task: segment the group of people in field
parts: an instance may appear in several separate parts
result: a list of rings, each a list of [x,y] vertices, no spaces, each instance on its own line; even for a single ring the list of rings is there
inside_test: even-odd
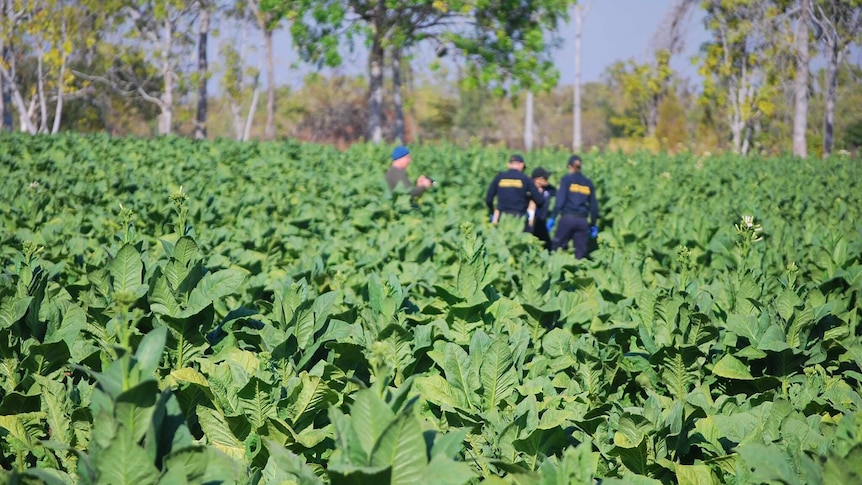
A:
[[[489,211],[490,222],[496,226],[500,224],[523,226],[523,231],[531,233],[544,242],[546,248],[551,251],[567,247],[572,241],[576,258],[581,259],[589,255],[589,238],[597,238],[599,211],[593,182],[582,173],[582,158],[572,154],[567,161],[567,173],[560,179],[558,188],[551,185],[549,179],[553,174],[541,167],[534,169],[530,176],[526,175],[524,157],[514,153],[509,159],[507,170],[496,174],[487,191],[485,201]],[[409,149],[399,145],[392,151],[392,162],[384,177],[391,191],[400,185],[408,190],[413,197],[418,197],[435,183],[423,174],[412,184],[405,171],[412,161]],[[518,223],[506,221],[510,219]]]

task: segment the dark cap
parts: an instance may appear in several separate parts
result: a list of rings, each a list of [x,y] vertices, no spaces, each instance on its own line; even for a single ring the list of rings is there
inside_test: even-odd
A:
[[[393,150],[392,155],[392,161],[397,160],[409,154],[410,153],[408,149],[406,147],[402,146],[398,146]]]
[[[515,162],[524,163],[524,158],[519,154],[512,154],[509,160],[509,163]]]
[[[578,155],[573,155],[569,158],[568,163],[569,164],[567,165],[572,166],[577,162],[581,162],[581,157]]]
[[[553,174],[541,167],[538,167],[532,171],[531,178],[548,178]]]

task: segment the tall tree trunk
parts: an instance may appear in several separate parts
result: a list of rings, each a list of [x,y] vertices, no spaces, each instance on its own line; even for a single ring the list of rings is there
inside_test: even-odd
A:
[[[392,68],[393,90],[393,100],[395,112],[395,141],[400,144],[404,142],[405,129],[403,105],[401,74],[401,52],[400,48],[393,48],[392,53]]]
[[[265,131],[264,135],[266,140],[273,140],[275,136],[274,115],[275,117],[275,72],[274,59],[273,36],[273,31],[267,27],[265,30],[265,45],[267,69],[267,96],[266,119]]]
[[[59,74],[59,79],[57,87],[57,96],[53,124],[51,130],[51,134],[55,134],[59,132],[61,124],[65,93],[64,92],[64,81],[65,76],[67,59],[65,53],[61,53],[62,56]]]
[[[19,113],[19,122],[21,126],[21,130],[31,134],[37,134],[37,127],[32,123],[32,118],[31,113],[34,107],[32,102],[30,110],[26,105],[20,91],[13,81],[15,77],[2,65],[0,65],[0,77],[4,77],[4,88],[10,91],[11,99]],[[11,127],[11,114],[6,115]]]
[[[44,56],[40,47],[37,57],[37,95],[40,109],[39,132],[44,134],[47,130],[48,121],[47,112],[47,101],[44,84],[43,60]]]
[[[534,139],[534,94],[532,91],[528,91],[526,95],[524,127],[524,147],[527,152],[533,149]]]
[[[259,85],[259,76],[256,75],[254,79],[253,88],[253,94],[246,120],[245,128],[241,140],[246,141],[250,139],[254,117],[259,99],[260,90]]]
[[[163,90],[160,100],[161,113],[159,119],[159,135],[171,135],[173,123],[173,100],[174,78],[174,71],[171,62],[171,51],[173,30],[170,18],[165,18],[163,28],[163,43],[161,55],[162,61]]]
[[[580,152],[582,148],[582,135],[581,116],[582,112],[581,99],[581,46],[583,19],[580,5],[576,5],[574,9],[575,15],[575,42],[574,46],[575,52],[575,72],[573,110],[574,119],[573,132],[573,143],[572,148],[574,152]]]
[[[13,132],[12,103],[12,79],[4,79],[3,73],[0,73],[0,131]],[[0,36],[0,66],[10,66],[11,54],[9,47],[3,40],[3,36]],[[9,18],[10,2],[4,0],[0,0],[0,9],[2,9],[1,15],[6,18]]]
[[[7,126],[6,125],[7,112],[6,107],[8,106],[7,95],[4,81],[4,77],[0,74],[0,131],[6,131]],[[6,60],[4,59],[0,59],[0,63]]]
[[[64,18],[61,23],[61,40],[62,44],[60,48],[61,61],[60,65],[59,76],[57,84],[57,97],[51,134],[55,134],[59,132],[61,124],[65,93],[64,94],[65,77],[67,62],[67,56],[63,46],[67,40],[66,22]]]
[[[381,40],[378,32],[373,42],[369,56],[370,91],[369,96],[369,121],[368,132],[369,140],[376,144],[380,143],[383,138],[383,132],[382,125],[383,115],[382,111],[384,94],[383,79],[383,73],[384,51]]]
[[[201,1],[199,4],[201,10],[200,14],[198,38],[198,72],[199,78],[196,121],[194,137],[197,139],[205,139],[207,136],[207,113],[208,101],[207,97],[208,65],[207,53],[210,18],[210,9],[207,1]]]
[[[839,66],[841,61],[841,49],[837,47],[833,47],[829,53],[827,67],[827,87],[825,95],[825,106],[823,136],[823,157],[828,157],[832,152],[834,145],[834,124],[836,105],[838,77]]]
[[[808,109],[809,43],[809,38],[810,0],[802,0],[800,16],[797,22],[796,43],[796,58],[797,64],[795,84],[795,101],[793,127],[793,155],[800,157],[807,157],[807,142],[806,138]]]

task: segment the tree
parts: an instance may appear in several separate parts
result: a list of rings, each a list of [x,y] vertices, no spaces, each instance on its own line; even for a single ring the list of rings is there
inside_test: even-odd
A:
[[[295,2],[287,0],[249,0],[248,4],[251,9],[264,36],[267,86],[266,122],[264,132],[264,137],[269,140],[275,139],[275,124],[276,93],[273,36],[274,32],[285,17],[294,15]]]
[[[835,109],[837,94],[839,68],[845,57],[850,44],[857,41],[862,29],[862,0],[815,0],[813,20],[819,32],[819,37],[826,50],[827,62],[827,77],[825,95],[826,107],[824,117],[823,140],[823,157],[831,155],[834,143]]]
[[[641,64],[633,60],[616,62],[606,70],[605,77],[611,90],[617,94],[610,122],[617,130],[618,134],[627,137],[655,137],[658,122],[660,105],[670,89],[673,73],[669,66],[670,54],[665,50],[656,52],[655,62]]]
[[[260,94],[259,68],[246,68],[243,63],[247,53],[247,33],[246,24],[242,22],[240,28],[241,35],[238,49],[230,42],[223,43],[221,47],[221,55],[224,65],[224,69],[221,84],[231,112],[235,139],[244,141],[249,139]],[[252,91],[250,104],[244,116],[242,112],[244,98],[248,89]]]
[[[207,0],[197,0],[197,8],[199,17],[198,22],[198,69],[197,74],[198,94],[194,136],[197,139],[205,139],[207,136],[207,129],[206,125],[207,117],[207,100],[208,62],[207,53],[210,24],[211,10],[214,6]]]
[[[572,147],[574,152],[580,152],[582,148],[582,134],[581,119],[582,115],[581,96],[581,44],[583,20],[587,15],[593,0],[589,0],[591,1],[585,6],[579,3],[575,5],[574,9],[575,29],[575,41],[574,45],[575,53],[573,105],[573,142]]]
[[[128,97],[137,96],[159,108],[158,134],[167,135],[173,132],[175,108],[175,96],[182,80],[181,75],[191,67],[181,62],[191,57],[190,50],[195,43],[188,33],[193,31],[190,5],[183,0],[137,0],[121,2],[116,6],[106,3],[101,4],[104,9],[117,8],[109,12],[114,20],[108,31],[102,34],[110,39],[99,43],[102,53],[101,57],[109,60],[109,66],[93,66],[101,72],[77,74],[102,83],[117,94]]]
[[[93,29],[85,28],[94,25],[96,15],[87,15],[84,9],[94,8],[94,5],[67,2],[63,0],[35,0],[28,2],[16,2],[9,0],[1,0],[0,5],[0,52],[4,52],[4,62],[0,63],[0,75],[5,92],[3,105],[4,111],[9,108],[6,100],[14,103],[22,130],[31,133],[56,133],[60,129],[64,104],[69,97],[81,95],[87,89],[70,73],[69,64],[78,44],[92,44],[98,35]]]
[[[534,107],[534,93],[531,91],[527,91],[526,96],[526,105],[524,121],[524,148],[527,152],[533,149],[533,145],[535,129],[534,114],[533,115]]]
[[[556,73],[550,60],[543,33],[546,28],[553,29],[566,14],[569,1],[531,0],[519,2],[492,2],[469,0],[442,2],[434,0],[352,0],[345,2],[326,0],[315,2],[304,0],[302,14],[308,19],[292,23],[291,30],[303,58],[309,61],[337,65],[342,61],[337,51],[341,38],[347,38],[349,46],[357,36],[365,36],[369,47],[368,73],[369,77],[369,117],[368,138],[377,144],[383,140],[383,69],[387,47],[393,44],[398,48],[410,47],[427,40],[434,40],[443,54],[449,51],[467,61],[472,71],[471,79],[483,86],[492,86],[499,95],[522,88],[546,87],[556,82]]]
[[[801,157],[807,157],[807,143],[806,139],[808,112],[809,68],[809,24],[811,16],[811,7],[810,0],[801,0],[800,14],[797,20],[796,41],[796,73],[794,89],[795,96],[793,126],[793,155]]]
[[[771,99],[776,87],[777,71],[774,67],[781,45],[776,40],[775,20],[781,13],[776,5],[768,0],[706,0],[704,4],[706,11],[706,26],[714,38],[704,47],[704,55],[699,71],[704,78],[703,99],[723,108],[727,124],[730,131],[732,148],[735,153],[746,154],[750,148],[753,135],[758,128],[757,124],[763,116],[770,116],[774,108]]]

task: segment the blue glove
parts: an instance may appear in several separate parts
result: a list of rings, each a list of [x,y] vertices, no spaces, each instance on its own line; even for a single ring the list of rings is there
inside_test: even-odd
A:
[[[598,227],[594,225],[590,226],[590,237],[593,239],[597,238],[599,231]]]
[[[555,224],[555,218],[549,218],[546,222],[546,227],[549,232],[553,227]]]
[[[494,221],[494,216],[492,213],[489,217],[489,222],[493,223]]]

